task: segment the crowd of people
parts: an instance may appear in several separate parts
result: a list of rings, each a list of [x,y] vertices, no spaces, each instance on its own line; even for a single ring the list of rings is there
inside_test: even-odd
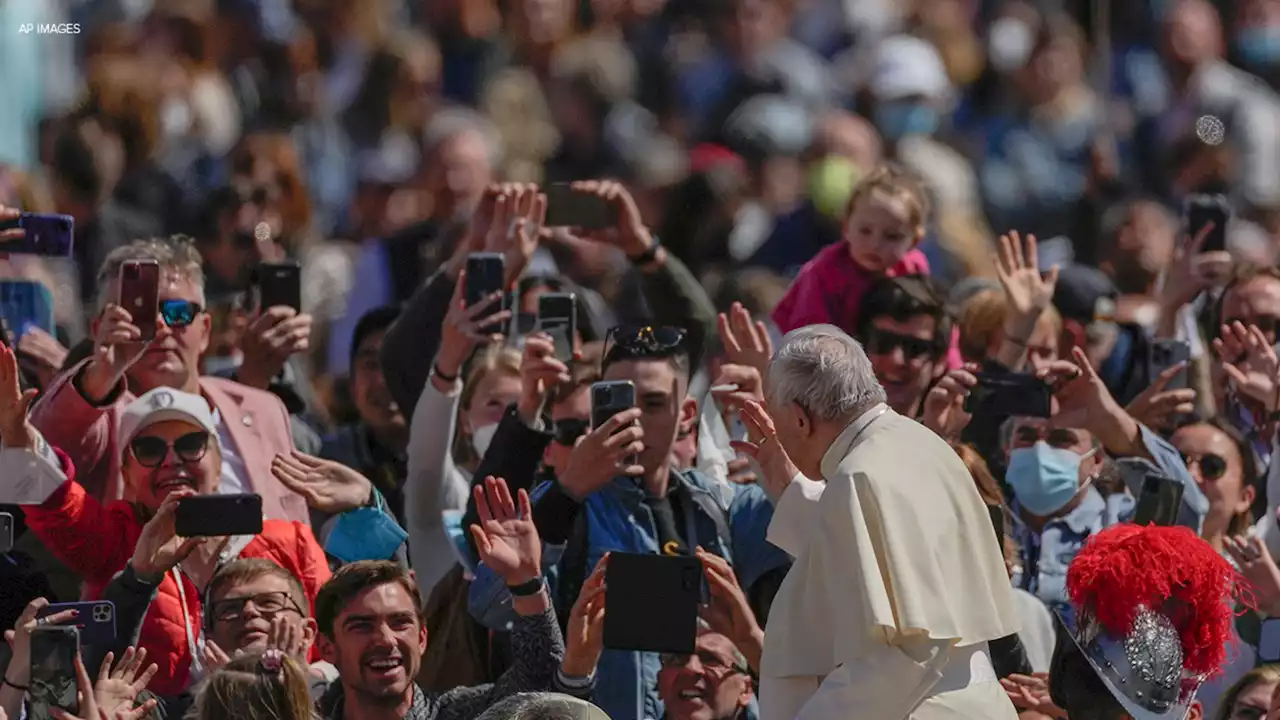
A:
[[[969,719],[1280,719],[1280,479],[1280,37],[1280,4],[1267,0],[100,0],[13,0],[0,4],[5,26],[63,22],[81,34],[12,33],[0,38],[0,253],[23,244],[22,213],[70,215],[75,239],[67,255],[0,254],[0,500],[15,532],[0,561],[0,720],[132,720],[189,715],[197,720],[610,718],[614,720]],[[707,589],[691,654],[666,654],[605,647],[610,556],[623,553],[696,558]],[[80,643],[75,712],[47,707],[31,639],[52,628],[85,623],[61,603],[110,600],[115,641]],[[182,537],[177,525],[184,499],[253,495],[264,519],[257,533]],[[298,307],[264,303],[262,267],[298,266]],[[131,305],[121,272],[142,263],[159,267],[157,307]],[[572,295],[572,337],[557,337],[539,322],[540,297]],[[596,383],[630,383],[635,401],[607,419],[594,412]],[[473,298],[474,258],[500,256],[501,291]],[[1215,224],[1193,226],[1184,210],[1208,199],[1230,208]],[[567,204],[602,210],[603,222],[557,223]]]

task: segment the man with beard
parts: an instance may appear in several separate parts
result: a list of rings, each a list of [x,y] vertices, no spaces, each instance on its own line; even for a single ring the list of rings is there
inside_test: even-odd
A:
[[[914,418],[919,416],[927,389],[947,371],[946,357],[953,327],[941,293],[932,278],[920,275],[884,279],[877,283],[863,300],[856,335],[865,345],[876,377],[884,389],[889,407],[903,416]]]

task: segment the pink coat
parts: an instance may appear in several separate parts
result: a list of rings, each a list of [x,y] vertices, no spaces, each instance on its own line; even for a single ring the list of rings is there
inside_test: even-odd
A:
[[[817,324],[832,324],[851,334],[855,333],[861,302],[878,277],[855,263],[849,253],[845,241],[840,241],[824,248],[802,268],[786,294],[773,311],[772,318],[779,331],[784,334],[796,328]],[[885,274],[890,277],[930,273],[927,258],[919,249],[913,249]],[[962,363],[958,348],[958,330],[953,329],[951,345],[947,358],[949,368],[959,367]]]
[[[71,379],[81,372],[90,360],[85,360],[56,379],[32,409],[32,422],[50,444],[65,451],[78,470],[78,479],[90,496],[104,503],[122,499],[129,500],[121,472],[117,433],[120,413],[136,397],[123,388],[114,403],[99,407],[92,406],[74,386]],[[235,443],[235,450],[244,462],[253,491],[262,496],[264,513],[267,518],[309,524],[309,510],[304,499],[281,484],[271,472],[272,457],[294,450],[288,413],[281,401],[273,394],[221,378],[201,377],[200,391],[217,410],[226,429]]]

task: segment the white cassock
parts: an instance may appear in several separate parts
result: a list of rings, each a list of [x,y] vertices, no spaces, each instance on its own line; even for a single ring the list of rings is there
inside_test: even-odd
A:
[[[882,405],[855,419],[831,446],[820,464],[826,484],[798,477],[779,498],[767,539],[796,558],[769,612],[762,663],[760,696],[762,720],[832,720],[843,718],[866,720],[1014,720],[1018,715],[999,684],[987,648],[987,641],[1014,634],[1020,629],[1013,593],[987,510],[966,467],[954,450],[930,430]]]

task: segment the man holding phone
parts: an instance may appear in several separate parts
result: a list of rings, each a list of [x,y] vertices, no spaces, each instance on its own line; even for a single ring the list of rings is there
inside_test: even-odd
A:
[[[220,486],[225,493],[254,493],[261,496],[266,517],[310,523],[307,501],[277,481],[270,470],[275,454],[290,454],[295,450],[288,412],[276,395],[231,381],[199,375],[199,358],[210,342],[211,321],[207,312],[201,259],[191,243],[181,236],[168,239],[138,241],[110,253],[99,272],[99,314],[92,322],[95,348],[92,356],[73,367],[51,385],[33,409],[32,421],[52,444],[64,449],[83,474],[81,480],[91,496],[105,502],[128,497],[119,462],[121,412],[138,395],[164,386],[203,397],[214,416],[215,436],[225,453]],[[132,263],[159,264],[158,288],[126,287],[121,271]],[[138,317],[118,303],[122,296],[158,298],[158,307],[145,309],[146,317]]]

